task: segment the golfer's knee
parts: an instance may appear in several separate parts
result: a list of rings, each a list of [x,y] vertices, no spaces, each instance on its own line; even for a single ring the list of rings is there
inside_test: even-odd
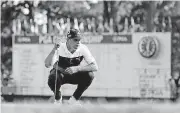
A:
[[[81,94],[83,92],[90,86],[94,78],[94,73],[93,72],[89,72],[85,75],[87,75],[82,82],[78,84],[78,88],[77,88],[79,92],[80,90]]]
[[[88,72],[89,79],[92,81],[94,78],[94,73],[92,72]]]

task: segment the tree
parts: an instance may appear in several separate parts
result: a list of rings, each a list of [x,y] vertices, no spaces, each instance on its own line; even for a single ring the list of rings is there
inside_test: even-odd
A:
[[[173,16],[177,14],[173,13],[174,9],[175,11],[177,7],[178,6],[174,5],[178,3],[178,1],[144,1],[134,7],[132,10],[132,14],[130,15],[136,15],[140,13],[143,13],[143,16],[144,14],[146,18],[145,19],[147,31],[150,32],[153,30],[154,24],[154,18],[160,15],[164,17],[165,16]]]
[[[16,5],[14,1],[2,1],[1,4],[2,9],[1,7],[1,12],[2,14],[1,15],[2,27],[6,26],[11,25],[12,21],[13,20],[17,18],[20,14],[21,13],[25,14],[23,13],[25,12],[23,12],[26,7],[28,10],[28,14],[26,14],[27,17],[32,18],[33,18],[33,10],[32,12],[33,6],[33,2],[29,1],[27,1],[21,2],[17,4]]]
[[[153,26],[155,16],[162,14],[164,15],[162,16],[173,16],[179,14],[180,14],[180,11],[178,6],[180,6],[180,2],[176,1],[104,1],[104,18],[107,20],[109,20],[109,18],[113,18],[115,26],[116,25],[118,25],[118,21],[123,17],[127,17],[132,16],[132,17],[141,16],[145,17],[145,20],[147,31],[152,31],[154,26],[154,24]],[[110,4],[112,5],[109,5]]]

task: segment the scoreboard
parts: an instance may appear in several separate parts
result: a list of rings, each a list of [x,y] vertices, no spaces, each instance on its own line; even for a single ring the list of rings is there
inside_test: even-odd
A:
[[[140,33],[126,34],[104,35],[83,35],[82,43],[86,44],[91,52],[95,58],[97,62],[99,69],[95,74],[95,78],[92,84],[89,89],[84,92],[83,96],[98,97],[140,97],[147,98],[145,97],[164,98],[170,98],[170,88],[168,82],[171,76],[171,33]],[[65,36],[14,36],[13,45],[13,76],[15,80],[17,88],[16,89],[16,94],[25,95],[53,95],[49,88],[47,84],[50,68],[46,68],[44,65],[44,61],[47,56],[53,47],[53,43],[58,39],[61,41],[65,41]],[[77,86],[71,85],[66,84],[62,86],[62,94],[68,96],[72,95]],[[80,64],[85,66],[86,62],[84,61]]]

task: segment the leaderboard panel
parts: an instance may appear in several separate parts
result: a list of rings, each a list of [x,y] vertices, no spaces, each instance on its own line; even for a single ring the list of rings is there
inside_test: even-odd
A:
[[[136,33],[134,34],[128,34],[106,35],[85,35],[81,42],[86,44],[92,53],[98,63],[99,69],[95,74],[95,78],[90,88],[82,95],[87,96],[118,97],[149,97],[166,98],[170,98],[170,92],[168,82],[168,80],[171,76],[171,33]],[[65,42],[66,38],[63,36],[15,36],[13,46],[13,75],[16,82],[17,89],[16,90],[16,94],[27,95],[52,95],[52,93],[48,87],[47,83],[49,72],[51,68],[45,68],[44,64],[44,60],[51,50],[55,41],[60,41]],[[71,95],[74,90],[75,90],[76,86],[68,85],[63,85],[62,88],[63,95]],[[80,65],[85,65],[86,63],[84,60]]]

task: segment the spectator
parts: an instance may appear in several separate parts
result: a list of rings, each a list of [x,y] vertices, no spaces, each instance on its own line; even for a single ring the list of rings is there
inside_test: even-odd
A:
[[[109,33],[110,32],[110,28],[108,24],[108,21],[105,21],[104,26],[104,32]]]
[[[60,29],[59,34],[62,35],[65,33],[65,26],[66,28],[64,21],[64,19],[62,17],[60,20]]]
[[[110,22],[109,26],[110,30],[110,33],[113,33],[114,32],[113,27],[113,18],[110,18]]]
[[[171,17],[169,16],[168,16],[165,21],[166,26],[165,31],[166,32],[167,32],[171,31],[172,27]]]
[[[130,23],[132,24],[129,25],[128,32],[132,32],[131,33],[135,31],[135,25],[134,18],[132,17],[130,17]]]
[[[128,18],[126,16],[124,22],[124,27],[123,32],[128,32],[128,27],[129,29],[128,25],[129,26],[128,22]]]
[[[65,26],[65,34],[67,34],[67,33],[70,29],[71,27],[70,18],[65,19],[67,20]]]
[[[93,16],[91,23],[91,32],[94,33],[96,32],[96,25],[95,18]]]
[[[84,26],[84,22],[82,18],[80,19],[79,30],[83,33],[85,29]]]
[[[98,19],[97,32],[101,34],[105,31],[104,30],[103,20],[102,16],[99,16]]]
[[[97,32],[101,34],[105,31],[104,30],[103,22],[102,22],[98,23],[98,25]]]
[[[91,22],[89,18],[87,18],[86,21],[86,25],[85,26],[86,32],[91,32]]]
[[[77,18],[74,18],[74,27],[72,27],[79,30],[78,22]]]
[[[174,70],[172,75],[172,79],[171,77],[170,82],[171,94],[173,101],[174,101],[178,99],[179,97],[179,91],[180,83],[179,85],[180,79],[180,74],[179,70]]]

